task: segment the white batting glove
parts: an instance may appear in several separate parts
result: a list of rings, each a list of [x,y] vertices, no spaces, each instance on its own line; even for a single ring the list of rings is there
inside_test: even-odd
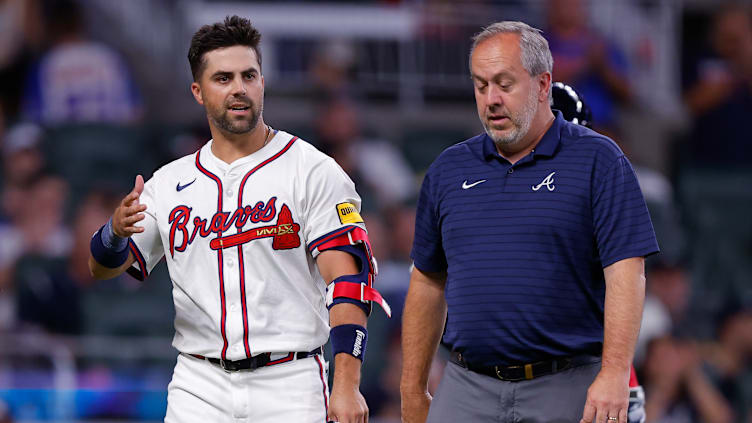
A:
[[[645,423],[646,416],[645,411],[645,395],[642,386],[630,387],[630,391],[628,411],[628,417],[627,419],[628,423]]]

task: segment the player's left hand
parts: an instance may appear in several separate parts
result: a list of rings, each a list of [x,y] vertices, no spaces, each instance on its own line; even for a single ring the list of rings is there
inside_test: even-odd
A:
[[[627,423],[627,414],[629,398],[629,369],[622,371],[603,368],[589,388],[587,394],[587,398],[580,423]],[[613,419],[617,417],[618,421]]]
[[[646,416],[645,407],[645,398],[643,386],[636,386],[629,389],[630,393],[628,413],[628,423],[645,423]]]
[[[342,423],[367,423],[369,410],[365,400],[357,386],[346,387],[348,386],[338,387],[335,382],[330,398],[330,404],[327,417],[328,421],[332,421]]]

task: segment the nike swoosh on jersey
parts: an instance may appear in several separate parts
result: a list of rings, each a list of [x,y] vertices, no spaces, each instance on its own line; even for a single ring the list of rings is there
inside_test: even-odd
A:
[[[462,185],[463,190],[464,189],[468,189],[473,187],[477,185],[487,181],[488,180],[480,180],[470,184],[469,185],[467,180],[465,180]]]
[[[178,191],[178,192],[186,188],[192,184],[196,181],[196,178],[194,178],[194,180],[189,183],[186,184],[181,186],[179,181],[176,187],[176,191]]]

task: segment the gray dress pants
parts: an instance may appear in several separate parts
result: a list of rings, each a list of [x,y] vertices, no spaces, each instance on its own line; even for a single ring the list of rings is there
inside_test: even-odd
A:
[[[471,371],[451,362],[447,363],[443,377],[433,399],[429,412],[427,423],[577,423],[581,419],[588,389],[600,370],[601,364],[599,358],[593,356],[593,363],[583,365],[534,379],[515,382],[504,381]]]

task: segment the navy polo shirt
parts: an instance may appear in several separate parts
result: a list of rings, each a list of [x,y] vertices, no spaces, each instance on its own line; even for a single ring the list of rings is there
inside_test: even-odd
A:
[[[584,127],[565,121],[557,111],[555,120],[533,152],[513,165],[499,155],[492,140],[485,133],[448,148],[431,165],[423,182],[417,208],[415,238],[411,256],[416,267],[425,272],[447,271],[445,294],[448,307],[448,319],[443,340],[473,365],[508,365],[584,353],[599,354],[602,347],[605,291],[603,268],[623,259],[646,256],[658,252],[658,247],[646,205],[631,164],[613,141]]]

